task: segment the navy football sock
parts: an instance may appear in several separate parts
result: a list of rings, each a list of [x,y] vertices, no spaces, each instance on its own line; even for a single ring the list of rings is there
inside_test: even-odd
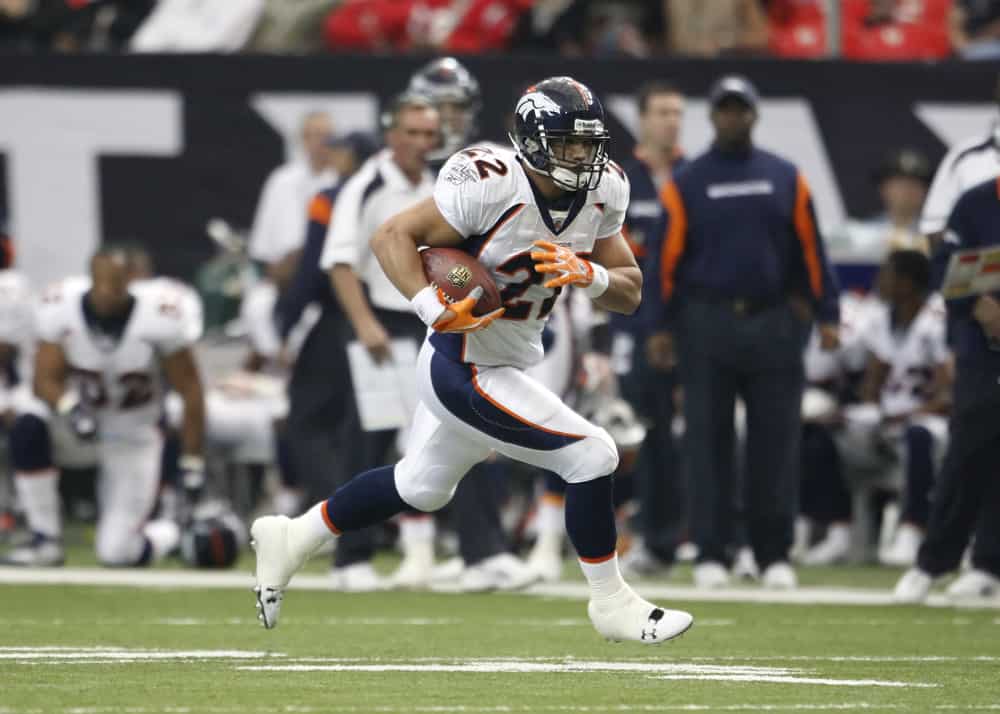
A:
[[[607,476],[581,483],[568,484],[566,488],[565,512],[567,533],[580,558],[585,559],[598,559],[611,555],[615,550],[617,537],[613,505],[613,487],[612,476]]]
[[[326,512],[333,525],[340,531],[353,531],[381,522],[409,508],[399,495],[394,482],[394,466],[384,466],[361,473],[336,491],[326,504]]]

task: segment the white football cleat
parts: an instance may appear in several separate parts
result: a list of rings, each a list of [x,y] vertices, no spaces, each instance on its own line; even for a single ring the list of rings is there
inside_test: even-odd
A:
[[[459,578],[459,589],[463,592],[486,592],[494,590],[513,591],[526,588],[540,579],[540,575],[520,559],[509,553],[500,553],[465,568]]]
[[[675,638],[687,631],[693,625],[693,616],[684,611],[664,609],[646,601],[626,585],[613,596],[599,600],[590,600],[588,607],[588,614],[594,627],[602,636],[611,641],[634,641],[646,644],[657,644]]]
[[[434,570],[434,545],[432,541],[419,540],[403,544],[404,556],[399,566],[386,580],[387,586],[394,589],[401,589],[420,590],[428,588],[433,578]]]
[[[765,569],[761,579],[762,584],[765,588],[777,590],[790,590],[795,589],[798,585],[797,575],[789,563],[783,561],[779,561],[771,564]]]
[[[358,593],[365,592],[373,592],[382,589],[381,580],[371,563],[366,561],[354,563],[343,567],[331,569],[332,588],[337,591]]]
[[[311,553],[305,552],[292,552],[288,542],[288,530],[290,519],[284,515],[262,517],[255,520],[251,527],[251,545],[256,553],[256,584],[254,590],[256,594],[258,617],[266,629],[273,629],[278,622],[284,589],[293,575],[304,563]]]
[[[912,568],[904,573],[896,585],[893,592],[893,600],[899,604],[921,604],[926,600],[933,583],[933,576],[918,568]]]
[[[527,564],[538,576],[542,580],[548,582],[555,582],[560,580],[563,568],[562,545],[562,534],[549,534],[541,533],[536,541],[527,559]]]
[[[890,544],[879,552],[878,561],[884,565],[895,567],[912,567],[916,561],[920,545],[923,539],[923,531],[918,527],[908,523],[901,523],[897,529]]]
[[[731,569],[731,573],[732,577],[739,581],[745,581],[752,582],[758,580],[760,576],[760,571],[751,547],[744,546],[738,550]]]
[[[1000,594],[1000,578],[988,572],[977,569],[973,569],[964,573],[948,586],[946,593],[952,599],[958,601],[997,598]]]
[[[48,567],[63,566],[65,559],[65,555],[61,541],[50,538],[40,533],[33,533],[27,541],[13,547],[0,558],[0,565],[31,567]]]
[[[850,552],[850,527],[843,524],[834,524],[829,526],[825,538],[809,549],[801,556],[800,561],[803,565],[812,566],[830,565],[846,560]]]
[[[692,573],[695,587],[702,589],[715,589],[724,587],[729,584],[729,571],[720,563],[713,560],[695,564]]]

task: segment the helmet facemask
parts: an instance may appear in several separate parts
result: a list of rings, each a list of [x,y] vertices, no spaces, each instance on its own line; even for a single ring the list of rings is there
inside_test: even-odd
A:
[[[570,191],[585,190],[589,191],[597,188],[609,159],[607,152],[608,137],[605,133],[583,134],[579,133],[567,134],[547,134],[542,131],[548,157],[548,168],[544,171],[559,187]]]

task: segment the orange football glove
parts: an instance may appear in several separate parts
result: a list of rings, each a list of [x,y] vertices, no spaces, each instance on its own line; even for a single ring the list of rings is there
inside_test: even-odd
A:
[[[479,316],[472,315],[472,310],[483,293],[482,287],[475,287],[467,297],[457,302],[450,303],[442,290],[437,289],[438,300],[447,308],[432,326],[435,331],[445,333],[470,333],[486,328],[495,320],[505,313],[505,308],[501,307],[485,315]]]
[[[542,284],[547,288],[558,288],[569,284],[585,287],[590,286],[594,278],[594,270],[590,262],[578,256],[569,249],[544,240],[538,240],[532,244],[540,249],[532,252],[530,257],[536,262],[535,271],[541,273],[556,273],[556,275]]]

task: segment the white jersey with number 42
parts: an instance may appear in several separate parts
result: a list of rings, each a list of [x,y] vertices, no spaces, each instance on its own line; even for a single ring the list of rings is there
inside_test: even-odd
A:
[[[558,210],[547,210],[515,152],[497,147],[474,146],[454,154],[440,170],[434,192],[434,201],[447,222],[466,239],[460,247],[485,265],[501,292],[506,312],[487,329],[467,335],[451,358],[480,365],[507,365],[524,368],[538,363],[544,355],[540,334],[560,292],[541,285],[553,276],[535,272],[530,254],[535,240],[546,240],[586,256],[593,251],[596,240],[616,235],[621,229],[629,199],[629,185],[622,169],[610,161],[596,190],[576,192],[573,203]],[[440,338],[433,340],[437,350],[455,342]]]
[[[40,340],[61,345],[68,364],[70,383],[78,389],[82,399],[97,410],[102,438],[145,439],[155,436],[162,409],[163,388],[160,361],[174,352],[192,345],[201,335],[203,324],[200,300],[191,289],[176,281],[160,278],[133,282],[128,289],[136,301],[123,332],[117,340],[111,340],[97,333],[88,326],[83,311],[83,298],[91,286],[88,278],[69,278],[48,288],[42,296],[37,318],[37,333]]]

